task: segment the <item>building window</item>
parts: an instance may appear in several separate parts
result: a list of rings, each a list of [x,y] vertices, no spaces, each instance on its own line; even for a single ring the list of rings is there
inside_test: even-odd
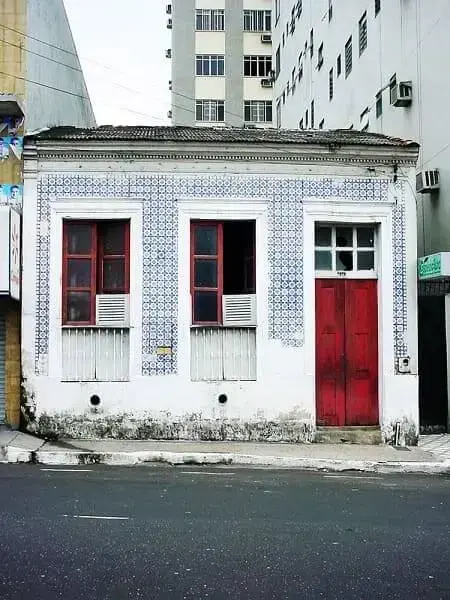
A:
[[[272,56],[263,56],[253,55],[251,56],[244,56],[244,76],[253,77],[268,77],[272,69]]]
[[[310,31],[310,45],[309,43],[310,56],[312,59],[314,52],[314,31],[312,28]]]
[[[324,129],[325,120],[323,119],[322,119],[319,124],[319,129],[322,130]]]
[[[276,112],[277,128],[281,128],[281,101],[280,98],[277,102],[276,107]]]
[[[299,83],[303,77],[303,52],[300,52],[298,59],[298,77]]]
[[[351,35],[345,46],[345,77],[347,78],[351,72],[352,68],[352,38]]]
[[[272,101],[249,100],[244,102],[244,122],[272,122]]]
[[[224,76],[224,64],[225,60],[224,55],[196,55],[196,75],[201,76]]]
[[[323,54],[323,47],[324,47],[323,43],[321,43],[318,50],[318,62],[317,66],[320,71],[324,61]]]
[[[334,226],[322,223],[316,223],[315,230],[315,270],[329,272],[353,271],[375,272],[375,228],[371,226],[360,225],[356,226],[342,225]]]
[[[196,9],[196,31],[224,31],[224,27],[225,15],[223,9]]]
[[[255,221],[228,221],[222,222],[192,221],[191,226],[191,285],[192,307],[192,324],[197,325],[224,325],[223,302],[223,296],[230,296],[255,294],[256,288],[255,261]]]
[[[297,0],[296,8],[297,14],[297,18],[299,19],[302,13],[302,0]]]
[[[332,0],[328,0],[328,20],[329,22],[332,20],[333,14],[333,7]]]
[[[376,98],[376,116],[377,118],[381,116],[382,114],[383,109],[382,102],[382,91],[381,91],[377,93]]]
[[[315,123],[315,109],[314,100],[312,100],[311,103],[311,128],[314,129]]]
[[[130,251],[129,234],[129,221],[73,221],[65,220],[63,226],[62,325],[88,326],[96,324],[96,301],[98,295],[114,294],[118,295],[129,294]]]
[[[291,16],[290,29],[290,33],[293,34],[295,30],[295,6],[294,6],[291,11]]]
[[[361,56],[367,47],[367,16],[366,11],[361,18],[359,22],[359,55]]]
[[[304,122],[303,118],[302,118],[299,123],[299,129],[302,130],[304,129]]]
[[[281,64],[281,54],[280,45],[279,45],[276,51],[275,59],[276,57],[275,66],[275,77],[277,78],[280,72]]]
[[[204,122],[224,122],[224,100],[196,100],[196,120]]]
[[[334,83],[333,68],[331,68],[329,72],[329,99],[330,101],[333,99],[334,91]]]
[[[295,66],[292,70],[291,75],[292,88],[295,89],[296,83],[296,68]]]
[[[275,24],[276,26],[278,22],[280,17],[280,4],[281,0],[275,0],[275,17],[276,19]]]
[[[272,28],[271,25],[271,10],[244,10],[244,31],[261,32],[270,32]]]
[[[339,54],[337,58],[337,62],[336,66],[337,76],[338,78],[341,74],[342,70],[342,63],[341,54]]]
[[[286,87],[286,94],[289,95],[290,91],[290,82],[288,79]]]
[[[375,16],[377,16],[381,9],[381,0],[375,0]]]
[[[397,84],[396,79],[396,74],[394,74],[390,79],[389,84],[390,100],[390,104],[394,104],[396,97],[396,88]]]
[[[305,114],[305,128],[308,129],[309,125],[309,113],[308,109],[306,109]]]

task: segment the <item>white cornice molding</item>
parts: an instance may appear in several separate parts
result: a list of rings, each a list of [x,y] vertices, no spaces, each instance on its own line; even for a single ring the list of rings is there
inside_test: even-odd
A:
[[[74,142],[47,142],[38,144],[37,153],[39,159],[68,161],[72,160],[101,161],[109,160],[114,161],[126,160],[145,161],[171,161],[175,160],[220,162],[220,161],[312,164],[317,163],[333,164],[404,165],[415,166],[417,159],[417,149],[408,147],[388,148],[381,146],[377,147],[357,146],[326,146],[321,147],[305,145],[297,146],[279,146],[257,145],[240,147],[225,145],[219,149],[197,145],[163,144],[118,144],[104,143],[98,144]],[[26,158],[32,158],[27,151]]]

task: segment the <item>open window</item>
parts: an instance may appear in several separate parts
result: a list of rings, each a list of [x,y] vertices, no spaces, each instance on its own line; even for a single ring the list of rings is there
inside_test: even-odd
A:
[[[191,221],[191,287],[192,309],[191,350],[191,379],[195,381],[250,381],[256,379],[256,314],[255,221],[236,221]]]
[[[193,221],[191,225],[191,273],[192,319],[193,325],[256,326],[255,296],[256,286],[255,251],[255,221],[231,221],[219,222]]]

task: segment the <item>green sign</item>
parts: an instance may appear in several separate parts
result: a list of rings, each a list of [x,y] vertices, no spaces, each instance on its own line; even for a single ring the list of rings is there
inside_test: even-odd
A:
[[[419,259],[418,266],[418,275],[419,279],[423,280],[428,279],[439,277],[442,275],[442,267],[441,252],[436,254],[430,255]]]

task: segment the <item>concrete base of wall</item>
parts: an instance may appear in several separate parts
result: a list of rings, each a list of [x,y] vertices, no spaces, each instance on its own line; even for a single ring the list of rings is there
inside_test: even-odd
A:
[[[130,440],[182,440],[239,441],[292,442],[313,442],[313,424],[296,420],[287,420],[282,422],[268,421],[245,421],[237,419],[219,419],[215,420],[203,418],[199,415],[193,415],[174,420],[159,420],[149,417],[134,417],[130,415],[56,414],[58,415],[41,415],[27,426],[28,431],[47,439],[107,439]]]
[[[359,427],[355,426],[337,427],[323,427],[317,427],[315,438],[315,442],[322,443],[334,443],[332,444],[343,443],[370,444],[370,445],[381,444],[382,442],[381,430],[379,426],[371,427],[372,426]]]

